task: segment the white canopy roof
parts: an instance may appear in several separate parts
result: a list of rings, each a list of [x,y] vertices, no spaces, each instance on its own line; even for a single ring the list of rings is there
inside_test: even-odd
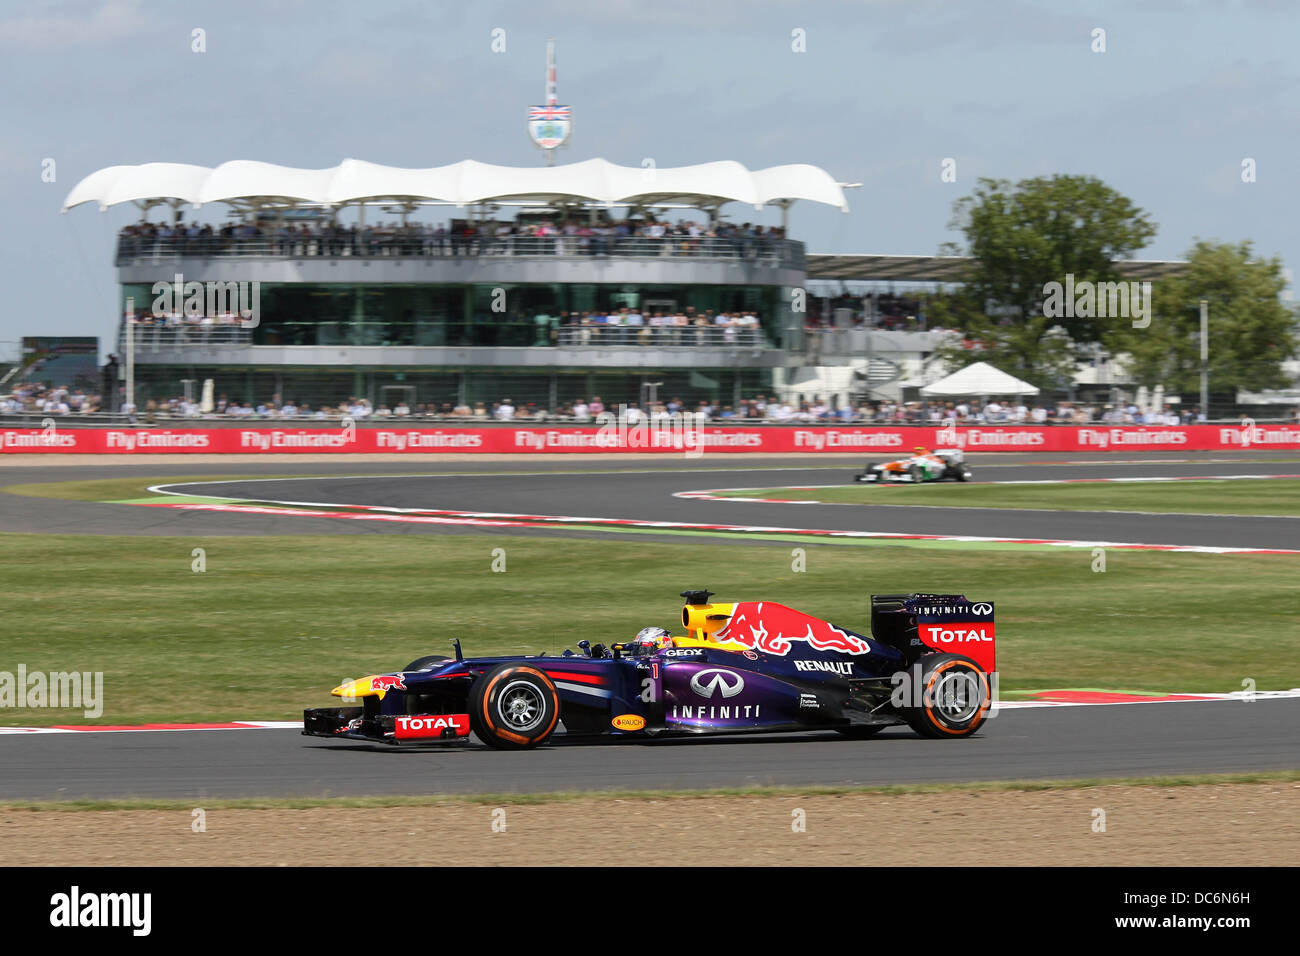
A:
[[[842,185],[821,168],[805,164],[785,165],[751,171],[738,162],[726,161],[671,168],[624,167],[599,158],[557,167],[504,167],[468,160],[446,166],[421,169],[397,168],[347,158],[337,167],[317,170],[293,168],[252,161],[230,161],[213,168],[170,163],[107,167],[85,177],[67,194],[62,211],[89,202],[97,202],[102,210],[123,202],[180,200],[197,206],[212,202],[298,203],[335,206],[368,200],[399,199],[464,205],[495,200],[565,200],[613,205],[681,203],[694,206],[734,201],[756,206],[803,199],[848,209]]]
[[[988,396],[1037,395],[1040,389],[984,362],[977,362],[920,389],[921,394],[928,396]]]

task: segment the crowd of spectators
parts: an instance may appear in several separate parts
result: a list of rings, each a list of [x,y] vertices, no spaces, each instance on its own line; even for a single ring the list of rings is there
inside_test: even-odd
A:
[[[101,411],[101,400],[99,394],[88,394],[84,389],[63,385],[50,385],[40,382],[23,382],[14,387],[7,395],[0,395],[0,414],[35,414],[58,416],[89,414]]]
[[[692,307],[668,312],[625,307],[619,309],[577,313],[561,312],[558,321],[557,344],[571,346],[610,345],[660,345],[664,346],[719,345],[761,345],[764,340],[760,318],[752,311],[720,312],[709,310],[699,313]]]
[[[914,296],[884,292],[862,295],[844,295],[814,300],[807,313],[805,326],[808,331],[825,332],[839,328],[870,329],[885,331],[942,331],[941,327],[928,320],[925,313],[923,300]],[[837,311],[842,315],[846,310],[848,314],[848,325],[837,324]]]
[[[562,402],[553,410],[544,403],[511,401],[460,403],[375,403],[355,396],[337,404],[314,405],[293,399],[244,402],[221,394],[210,411],[203,412],[198,401],[180,396],[147,399],[141,408],[120,410],[133,421],[152,422],[171,419],[313,421],[412,419],[450,421],[592,422],[621,413],[627,422],[654,421],[689,412],[702,421],[740,420],[782,423],[842,423],[901,425],[989,424],[1030,425],[1084,424],[1188,426],[1205,420],[1197,406],[1143,410],[1134,404],[1107,405],[1064,401],[1030,405],[1016,398],[987,400],[834,403],[817,396],[784,398],[762,395],[727,404],[715,399],[689,402],[677,397],[643,407],[638,403],[607,404],[598,396]],[[106,410],[100,396],[71,386],[22,383],[0,398],[0,415],[87,416]],[[1292,408],[1281,418],[1300,423],[1300,408]]]
[[[228,309],[215,315],[187,313],[176,310],[157,315],[147,308],[134,310],[133,316],[138,326],[198,331],[211,330],[217,328],[238,328],[251,318],[251,313],[236,313]]]
[[[497,328],[511,326],[515,331],[533,329],[532,334],[515,344],[541,346],[610,346],[614,345],[705,346],[757,346],[765,344],[761,320],[752,310],[715,312],[709,309],[698,313],[694,307],[669,311],[623,307],[579,312],[560,311],[555,315],[541,310],[529,318],[494,323],[485,315],[483,324]],[[214,338],[213,333],[224,334],[243,327],[241,315],[228,310],[217,315],[190,314],[174,311],[159,315],[146,308],[134,311],[138,343],[149,345],[155,332],[180,335],[180,341],[201,344]]]
[[[1088,424],[1099,423],[1121,425],[1178,424],[1193,424],[1202,419],[1197,408],[1175,409],[1166,404],[1162,409],[1144,411],[1136,405],[1105,405],[1064,401],[1048,404],[1028,404],[1017,398],[995,399],[983,403],[978,400],[893,402],[867,403],[857,409],[855,420],[888,423],[993,424],[999,423],[1025,425],[1046,424]]]
[[[702,251],[722,251],[754,257],[771,251],[771,242],[786,238],[782,227],[687,220],[672,222],[649,218],[590,222],[561,218],[530,221],[503,220],[455,221],[451,223],[389,222],[344,225],[330,221],[283,223],[270,220],[200,224],[196,221],[175,224],[142,222],[124,227],[120,234],[120,253],[132,257],[179,249],[184,254],[207,256],[234,253],[251,243],[260,253],[293,256],[459,256],[520,254],[609,255],[623,239],[642,240],[632,252],[690,255]]]

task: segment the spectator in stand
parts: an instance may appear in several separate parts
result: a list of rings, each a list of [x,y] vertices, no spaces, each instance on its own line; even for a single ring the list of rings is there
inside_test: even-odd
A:
[[[513,419],[515,415],[515,407],[509,398],[506,398],[494,408],[494,416],[497,420],[504,421],[509,421]]]
[[[591,416],[596,417],[601,415],[605,410],[605,406],[599,395],[595,395],[589,404],[588,409]]]

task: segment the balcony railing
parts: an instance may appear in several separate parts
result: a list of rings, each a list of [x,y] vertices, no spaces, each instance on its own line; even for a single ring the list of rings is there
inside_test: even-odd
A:
[[[435,237],[377,233],[370,235],[345,233],[335,236],[287,236],[158,238],[127,235],[118,238],[117,264],[188,257],[207,258],[414,258],[517,257],[587,259],[606,257],[667,258],[746,263],[803,270],[806,262],[803,243],[786,239],[667,236],[660,238],[634,237],[562,236]]]
[[[137,353],[144,352],[191,348],[222,348],[247,346],[252,344],[252,330],[238,325],[218,325],[212,326],[192,325],[136,324],[134,347]],[[118,355],[124,355],[127,349],[126,328],[124,324],[119,330]]]
[[[687,348],[771,348],[761,327],[695,327],[567,326],[554,329],[529,322],[483,323],[353,323],[333,322],[271,323],[253,329],[227,325],[212,326],[148,324],[135,325],[135,354],[146,357],[150,352],[245,347],[256,345],[425,347],[551,347],[574,348],[652,347]],[[126,354],[125,328],[119,330],[118,354]]]
[[[558,330],[557,344],[562,347],[594,348],[617,347],[680,347],[685,348],[768,347],[762,329],[754,327],[708,327],[678,326],[662,327],[593,326],[589,327],[565,327]]]

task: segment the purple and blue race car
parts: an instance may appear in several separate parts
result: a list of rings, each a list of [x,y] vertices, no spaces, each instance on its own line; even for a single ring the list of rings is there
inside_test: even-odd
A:
[[[497,749],[527,749],[545,742],[562,723],[566,735],[611,735],[634,738],[680,735],[790,732],[826,729],[859,739],[899,724],[932,738],[966,737],[976,732],[989,714],[996,648],[993,603],[968,601],[964,596],[920,593],[871,596],[870,634],[857,633],[780,604],[766,602],[713,603],[710,591],[683,591],[682,635],[648,627],[630,641],[603,646],[580,640],[578,650],[552,656],[465,658],[457,640],[454,658],[435,655],[415,660],[401,670],[345,682],[331,692],[360,705],[305,710],[304,735],[386,744],[455,742],[471,735]]]

